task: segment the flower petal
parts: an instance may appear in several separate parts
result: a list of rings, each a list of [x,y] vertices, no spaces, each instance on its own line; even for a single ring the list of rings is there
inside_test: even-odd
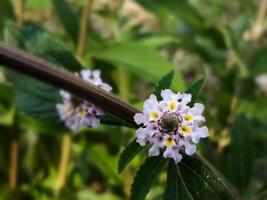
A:
[[[140,113],[138,113],[134,115],[134,121],[139,125],[143,123],[144,124],[148,121],[146,117],[142,114]]]
[[[182,156],[183,155],[179,154],[179,149],[176,147],[169,147],[171,148],[166,148],[166,149],[163,154],[163,157],[168,158],[173,158],[175,162],[176,163],[180,162],[182,158]]]
[[[150,158],[152,156],[158,156],[160,152],[160,150],[159,152],[160,147],[154,144],[149,150],[149,154]]]
[[[192,114],[197,115],[201,115],[204,109],[204,105],[200,103],[195,103],[193,107],[194,108],[190,108],[192,109],[190,110]]]

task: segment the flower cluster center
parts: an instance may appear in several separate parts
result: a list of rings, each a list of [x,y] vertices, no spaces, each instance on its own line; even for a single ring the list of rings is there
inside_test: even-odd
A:
[[[170,134],[175,133],[177,130],[180,124],[179,117],[176,113],[166,113],[166,114],[162,116],[159,122],[159,124],[163,132]]]

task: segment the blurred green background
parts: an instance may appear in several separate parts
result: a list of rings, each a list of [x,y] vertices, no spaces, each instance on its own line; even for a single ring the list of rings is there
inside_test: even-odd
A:
[[[154,89],[155,84],[173,68],[175,73],[172,89],[178,91],[185,91],[186,87],[198,79],[205,78],[206,82],[198,100],[206,106],[205,113],[211,137],[200,142],[198,151],[218,169],[238,190],[244,199],[266,199],[267,181],[267,58],[266,17],[267,1],[262,0],[147,0],[0,0],[0,40],[46,59],[74,71],[78,69],[75,58],[80,61],[83,67],[101,69],[103,79],[113,87],[113,92],[141,110],[143,102]],[[134,138],[135,130],[123,127],[101,125],[99,129],[85,129],[74,135],[69,133],[59,123],[48,122],[40,116],[47,110],[38,109],[40,102],[35,108],[27,107],[27,96],[17,95],[29,90],[30,83],[22,81],[12,86],[0,67],[0,199],[29,199],[48,200],[52,199],[89,200],[106,200],[129,199],[131,181],[135,172],[146,156],[146,152],[135,158],[129,167],[121,174],[116,171],[120,151]],[[147,198],[151,200],[161,199],[166,183],[166,173],[163,172],[151,190]],[[236,163],[244,163],[244,180],[237,180],[235,174],[240,170]],[[235,123],[237,114],[243,112],[246,120]],[[231,132],[241,130],[238,140],[233,140]],[[249,130],[251,134],[242,134],[244,129]],[[232,130],[233,123],[236,128]]]

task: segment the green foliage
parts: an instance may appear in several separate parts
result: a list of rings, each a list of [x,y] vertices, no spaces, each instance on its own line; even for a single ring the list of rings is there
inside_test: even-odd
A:
[[[160,173],[165,167],[167,163],[166,159],[160,156],[155,156],[157,157],[151,157],[147,158],[143,164],[140,167],[135,176],[132,184],[131,195],[131,199],[134,200],[143,200],[149,191],[150,188],[157,178]]]
[[[228,178],[231,183],[235,185],[242,194],[245,192],[248,186],[252,172],[253,162],[254,162],[253,153],[253,148],[251,134],[251,128],[250,123],[247,118],[243,114],[239,114],[236,118],[231,132],[231,141],[229,157],[229,162],[228,167],[229,173]]]
[[[249,65],[250,73],[251,76],[254,77],[262,73],[266,73],[267,71],[266,65],[267,63],[267,57],[266,59],[267,51],[267,47],[262,47],[260,48],[255,50],[253,53],[252,57],[251,57]]]
[[[115,65],[115,66],[119,66],[145,79],[153,82],[161,78],[162,74],[165,74],[173,68],[172,64],[165,58],[158,54],[158,52],[152,47],[148,46],[138,43],[129,42],[129,43],[116,44],[94,55],[97,58],[104,61],[109,62]],[[178,88],[183,88],[183,82],[180,77],[177,77],[177,84],[176,82]]]
[[[168,170],[167,185],[164,196],[164,199],[199,199],[203,200],[224,199],[238,199],[235,193],[232,192],[229,186],[224,179],[207,161],[200,157],[194,156],[190,156],[184,155],[183,160],[178,164],[176,165],[170,160]]]
[[[194,199],[191,195],[184,183],[180,173],[179,168],[173,161],[169,161],[167,173],[167,181],[166,188],[165,190],[163,199],[165,200],[180,199],[178,198],[185,199]]]
[[[104,147],[98,145],[94,145],[90,150],[90,159],[93,164],[93,165],[97,166],[106,177],[110,179],[114,182],[120,183],[121,181],[120,177],[118,175],[116,168],[116,160],[108,155]]]
[[[15,103],[18,108],[22,111],[35,118],[42,121],[59,122],[58,114],[55,108],[56,104],[61,101],[58,90],[53,87],[49,85],[24,76],[14,72],[10,71],[6,73],[8,80],[12,82],[16,86],[15,93]]]
[[[119,200],[119,197],[110,193],[101,194],[97,194],[96,192],[91,189],[84,189],[75,193],[68,191],[64,191],[60,197],[60,199],[69,200]]]
[[[59,177],[64,173],[59,168],[62,158],[67,159],[61,153],[63,148],[61,134],[67,129],[59,122],[55,106],[61,100],[57,89],[34,79],[0,68],[0,192],[0,199],[40,199],[44,200],[61,199],[83,200],[88,199],[128,199],[130,190],[129,178],[133,177],[133,173],[138,171],[132,186],[132,199],[241,199],[266,199],[267,165],[267,129],[266,84],[258,85],[257,76],[266,73],[267,53],[264,30],[265,18],[260,19],[262,9],[266,7],[264,1],[243,0],[239,1],[225,1],[217,0],[204,2],[199,0],[190,1],[182,0],[138,0],[130,3],[123,1],[115,5],[110,1],[95,1],[90,13],[86,36],[86,51],[78,61],[75,57],[79,35],[82,13],[86,3],[82,0],[58,0],[44,1],[28,0],[24,1],[0,0],[0,40],[42,58],[48,62],[61,66],[73,72],[79,71],[83,67],[80,63],[89,68],[101,69],[103,80],[111,84],[113,88],[112,93],[119,95],[123,78],[127,79],[124,88],[127,92],[127,101],[140,109],[144,100],[149,95],[158,81],[155,93],[158,98],[162,89],[170,88],[178,92],[192,93],[192,107],[205,82],[205,90],[200,97],[205,106],[205,115],[211,138],[204,140],[197,146],[199,151],[211,164],[198,156],[190,157],[184,155],[184,159],[177,165],[161,157],[148,158],[142,166],[141,162],[146,159],[148,146],[140,147],[133,135],[136,130],[122,119],[108,114],[101,118],[101,123],[114,126],[101,126],[97,129],[84,129],[77,135],[73,135],[70,147],[70,156],[65,175],[65,183],[60,192],[57,186]],[[15,127],[19,136],[18,184],[15,192],[10,186],[9,173],[11,168],[10,157]],[[122,172],[131,161],[131,166],[121,177],[116,171]],[[129,144],[124,150],[119,158],[121,144]],[[168,161],[167,180],[162,172],[165,167]],[[217,167],[228,180],[223,179],[213,166]],[[117,76],[120,69],[124,70],[126,77]],[[186,90],[185,83],[194,83]],[[227,180],[233,185],[228,186]],[[118,169],[115,168],[118,159]],[[237,116],[233,123],[233,116]],[[138,154],[138,159],[133,159]]]
[[[197,81],[190,86],[186,91],[186,93],[190,93],[192,96],[191,103],[190,101],[189,106],[193,106],[195,102],[202,87],[204,83],[205,79],[201,79]]]
[[[171,0],[167,2],[163,0],[155,1],[157,0],[148,1],[142,0],[138,0],[144,7],[153,12],[157,14],[161,18],[165,20],[167,16],[172,15],[179,19],[185,20],[185,21],[191,25],[196,28],[202,28],[203,26],[203,19],[194,7],[184,0],[179,2],[174,0]]]
[[[61,1],[55,0],[51,0],[55,8],[57,14],[66,31],[73,41],[74,42],[76,43],[77,41],[78,36],[79,32],[79,18],[78,14],[73,11],[70,4],[65,0],[59,0]]]
[[[161,91],[170,87],[171,83],[173,79],[174,73],[174,71],[172,71],[170,72],[163,77],[158,83],[153,94],[155,94],[158,100],[161,100],[162,99],[161,95]]]
[[[7,27],[7,36],[5,37],[14,37],[14,40],[18,42],[22,48],[29,52],[38,56],[50,62],[63,67],[69,70],[74,71],[79,71],[82,67],[81,65],[74,56],[73,53],[63,42],[56,38],[50,33],[43,28],[35,24],[31,23],[27,23],[20,28],[18,28],[11,24]],[[19,32],[19,35],[13,36],[13,33]]]
[[[118,125],[128,127],[132,127],[132,125],[117,117],[109,114],[106,114],[100,117],[100,121],[102,124],[111,125]]]
[[[3,28],[5,23],[5,21],[10,20],[14,20],[15,17],[14,12],[12,6],[12,5],[9,0],[1,0],[0,5],[0,35],[2,35]]]
[[[13,102],[12,100],[14,95],[11,87],[5,84],[0,84],[0,114],[1,112],[0,119],[0,124],[3,125],[12,125],[14,121],[15,109],[14,105],[13,107]]]
[[[120,158],[118,164],[118,172],[121,173],[124,169],[131,161],[131,160],[145,149],[145,148],[141,146],[136,142],[136,138],[133,138],[135,139],[131,141],[123,151],[120,156]]]

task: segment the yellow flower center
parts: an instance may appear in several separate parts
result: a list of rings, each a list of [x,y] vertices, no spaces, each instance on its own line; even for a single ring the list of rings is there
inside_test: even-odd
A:
[[[85,117],[86,113],[83,108],[79,108],[78,113],[81,118]]]
[[[170,137],[166,139],[165,143],[167,147],[171,147],[175,145],[175,141]]]
[[[177,105],[176,102],[172,101],[171,101],[168,106],[169,110],[171,110],[171,111],[176,109]]]
[[[65,111],[66,115],[70,116],[72,114],[73,110],[71,106],[68,106]]]
[[[191,134],[191,129],[187,126],[181,126],[181,128],[180,129],[183,134],[187,135]]]
[[[150,118],[151,120],[155,120],[159,118],[159,113],[157,112],[151,112],[150,114]]]
[[[192,115],[186,115],[182,118],[184,118],[184,120],[188,121],[192,121],[193,117]]]

